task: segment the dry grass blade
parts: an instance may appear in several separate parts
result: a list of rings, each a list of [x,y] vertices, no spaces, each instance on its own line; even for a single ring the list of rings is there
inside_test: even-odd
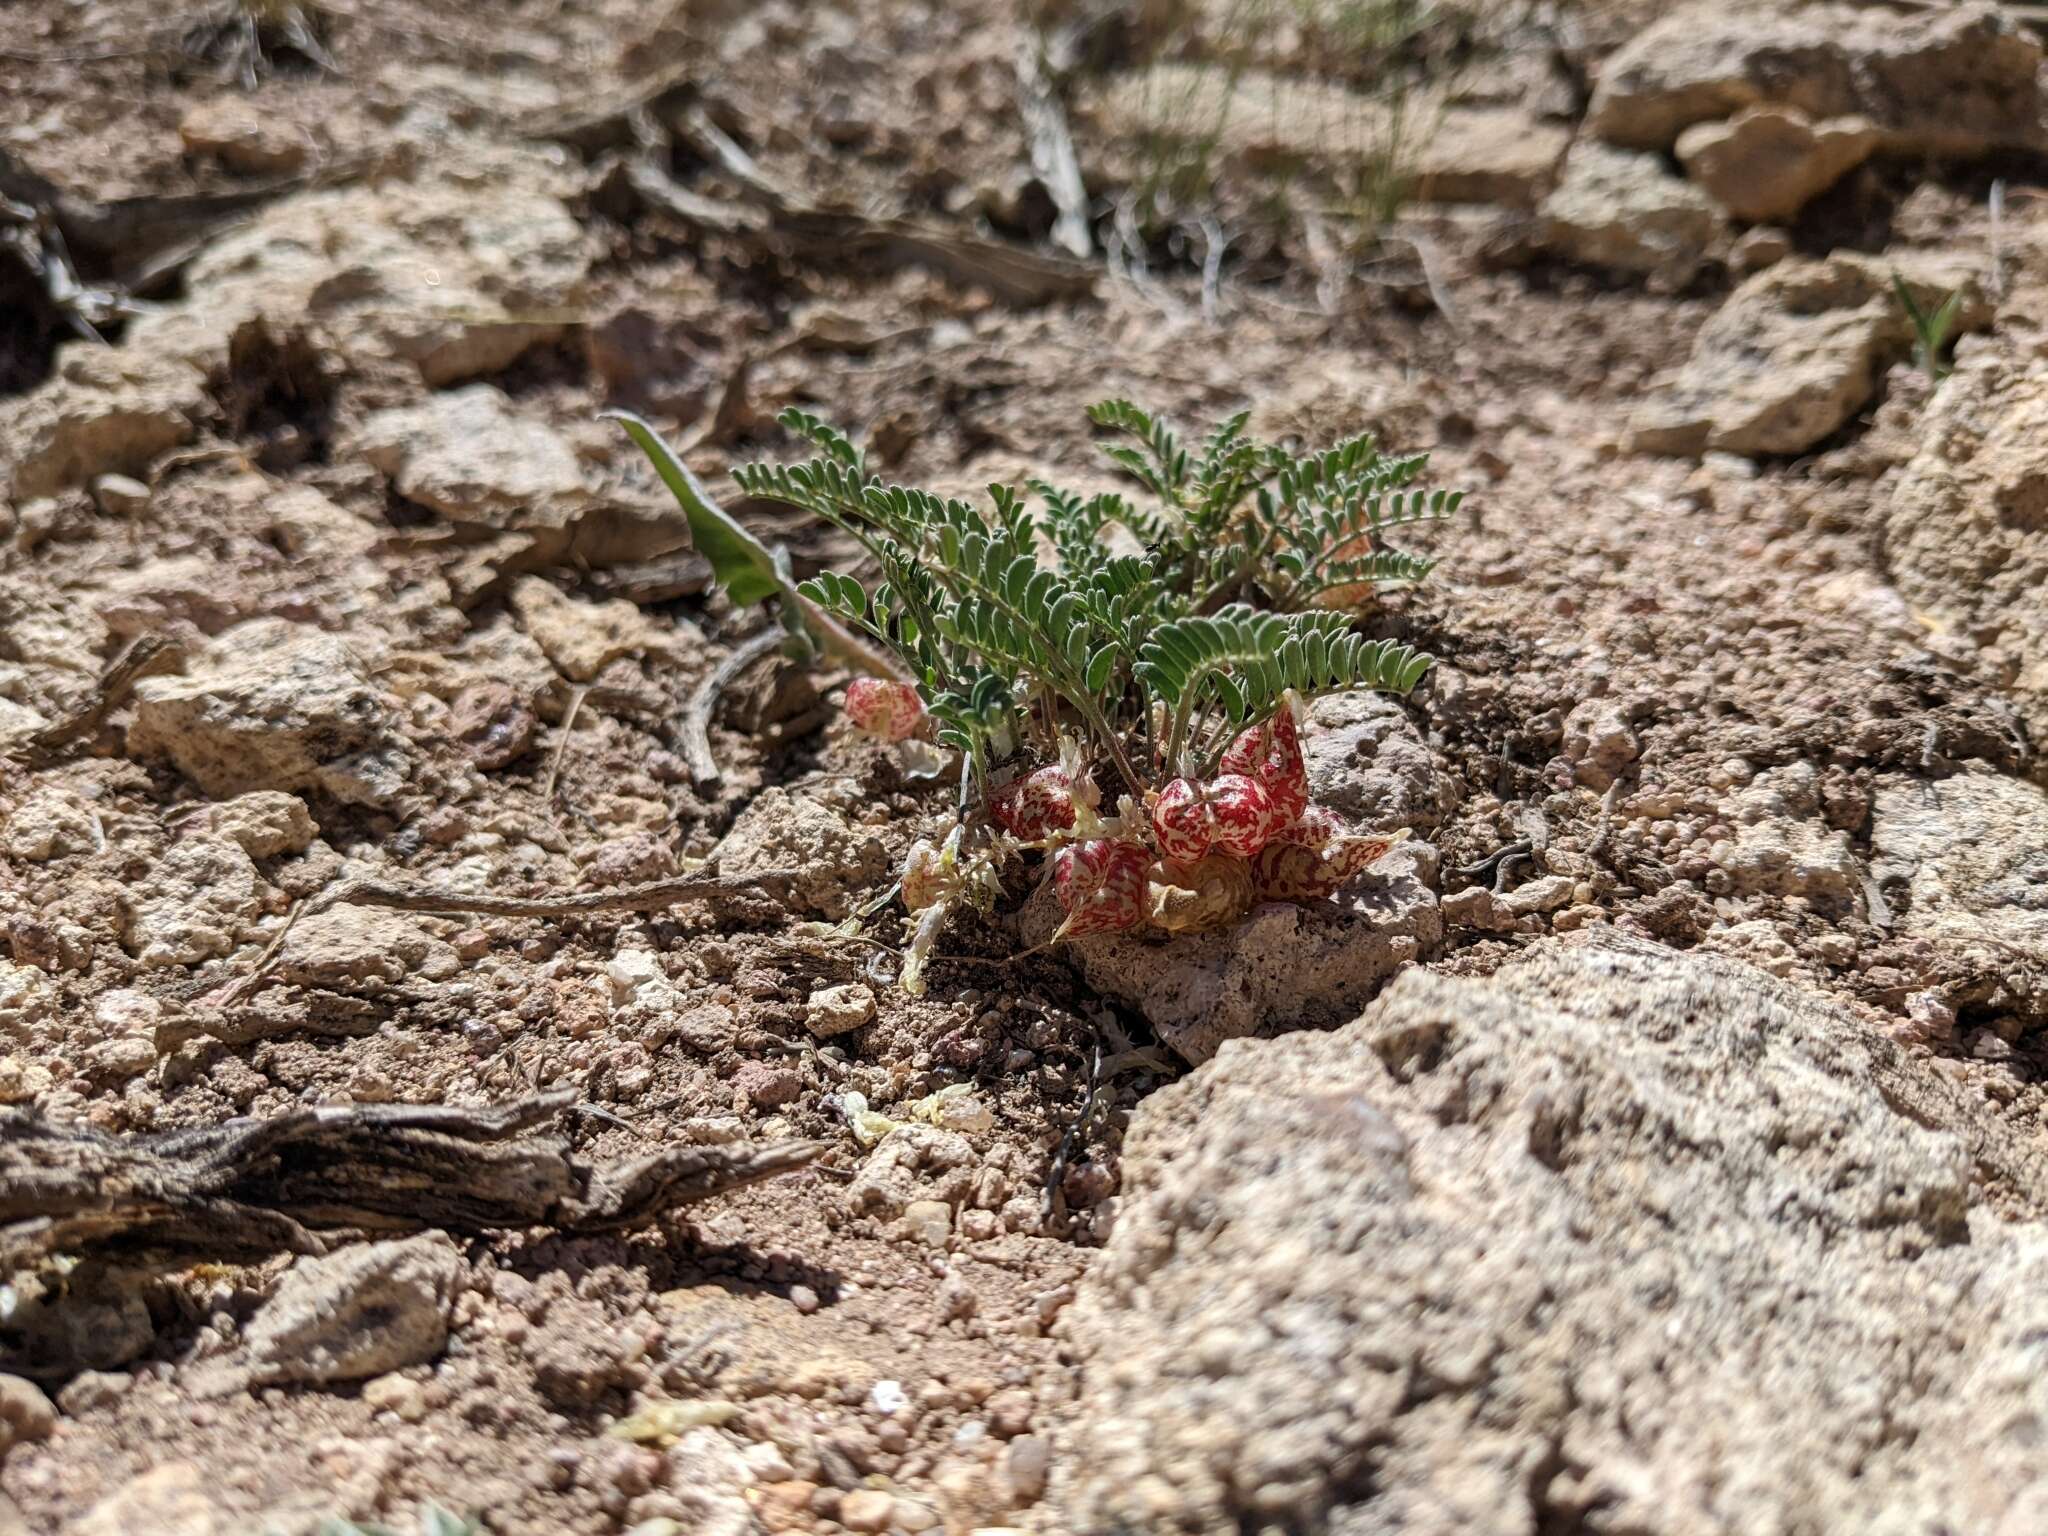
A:
[[[724,778],[712,754],[708,735],[710,720],[723,693],[747,668],[779,647],[785,636],[781,629],[771,626],[751,637],[734,650],[693,694],[686,708],[680,730],[681,741],[695,787],[701,790],[717,789]]]

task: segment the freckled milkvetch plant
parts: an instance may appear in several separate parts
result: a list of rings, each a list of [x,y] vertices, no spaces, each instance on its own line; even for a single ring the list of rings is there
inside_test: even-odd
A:
[[[1434,563],[1390,542],[1402,527],[1450,516],[1462,493],[1418,488],[1427,455],[1384,455],[1369,434],[1305,455],[1247,437],[1241,413],[1193,445],[1139,407],[1118,399],[1091,408],[1090,421],[1113,436],[1104,451],[1145,493],[1081,496],[1045,483],[989,487],[985,506],[886,483],[848,437],[804,411],[785,411],[780,423],[816,450],[805,463],[741,467],[735,477],[748,496],[798,506],[852,536],[867,555],[864,575],[828,572],[803,583],[720,511],[642,421],[621,418],[688,511],[699,546],[738,602],[776,595],[792,635],[879,674],[848,689],[848,717],[883,740],[927,733],[964,755],[962,821],[942,843],[914,849],[903,887],[924,953],[955,900],[987,905],[991,867],[1029,847],[1050,853],[1067,935],[1153,923],[1172,932],[1224,925],[1259,900],[1322,896],[1384,852],[1389,839],[1362,838],[1308,799],[1296,712],[1306,699],[1359,688],[1408,693],[1432,661],[1408,645],[1355,633],[1352,611],[1382,588],[1421,581]],[[1118,808],[1101,811],[1105,785]]]

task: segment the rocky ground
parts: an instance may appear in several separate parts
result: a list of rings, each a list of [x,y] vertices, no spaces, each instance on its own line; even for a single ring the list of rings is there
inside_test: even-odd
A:
[[[515,1166],[568,1180],[540,1225],[436,1219],[469,1165],[387,1168],[386,1227],[355,1240],[99,1249],[90,1224],[38,1237],[26,1175],[0,1198],[13,1273],[0,1305],[0,1532],[309,1536],[336,1517],[409,1529],[430,1500],[501,1536],[778,1532],[2036,1532],[2048,1521],[2041,1281],[2048,1272],[2048,381],[2043,40],[1992,7],[1535,5],[1450,9],[1401,51],[1412,196],[1377,240],[1357,235],[1360,201],[1395,129],[1383,69],[1307,3],[1250,30],[1229,6],[1039,10],[1048,55],[1019,69],[1027,20],[995,3],[648,7],[619,0],[274,8],[23,0],[0,23],[0,1094],[9,1167],[46,1167],[32,1125],[134,1139],[315,1106],[488,1108],[555,1091]],[[793,448],[772,418],[794,404],[856,429],[892,478],[954,491],[1039,473],[1085,489],[1108,483],[1080,411],[1107,394],[1314,445],[1369,426],[1470,491],[1431,580],[1366,620],[1439,657],[1413,697],[1321,702],[1306,740],[1318,798],[1409,841],[1328,909],[1263,908],[1233,933],[1165,944],[1107,937],[1007,964],[1034,916],[951,931],[917,1000],[881,949],[845,935],[948,799],[838,720],[834,675],[763,660],[722,696],[703,775],[681,728],[694,696],[761,621],[713,596],[674,509],[602,408],[648,413],[705,475]],[[749,1146],[819,1142],[809,1165],[611,1232],[593,1217],[611,1169],[742,1168]],[[460,915],[316,900],[346,880],[538,901],[701,875],[660,909]],[[1926,310],[1958,293],[1953,374],[1920,368],[1894,273]],[[849,553],[780,509],[731,502],[807,572]],[[1202,171],[1202,195],[1157,193],[1162,155]]]

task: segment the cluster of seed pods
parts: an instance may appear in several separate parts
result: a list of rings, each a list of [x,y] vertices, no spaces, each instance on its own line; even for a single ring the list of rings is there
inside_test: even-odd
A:
[[[1051,858],[1055,894],[1065,915],[1061,936],[1125,930],[1147,923],[1173,933],[1197,932],[1230,925],[1261,901],[1313,901],[1330,895],[1385,854],[1400,836],[1364,836],[1329,809],[1312,804],[1293,707],[1282,707],[1272,719],[1238,737],[1222,756],[1216,776],[1202,780],[1177,776],[1150,797],[1150,843],[1130,834],[1077,837],[1058,845]],[[1007,784],[991,797],[989,815],[1005,832],[1022,843],[1042,843],[1074,830],[1079,819],[1069,767],[1049,764]],[[922,733],[926,712],[915,690],[906,684],[864,677],[847,686],[845,712],[859,731],[895,743]],[[936,849],[921,842],[905,867],[903,897],[912,912],[930,908],[952,893],[958,877]]]
[[[1091,839],[1071,844],[1055,855],[1055,888],[1067,917],[1065,934],[1129,929],[1146,922],[1176,934],[1229,926],[1261,901],[1307,901],[1326,897],[1383,855],[1396,839],[1359,835],[1332,811],[1312,805],[1294,713],[1285,707],[1270,721],[1240,736],[1225,752],[1217,776],[1203,781],[1176,777],[1152,797],[1151,832],[1156,852],[1133,840]]]

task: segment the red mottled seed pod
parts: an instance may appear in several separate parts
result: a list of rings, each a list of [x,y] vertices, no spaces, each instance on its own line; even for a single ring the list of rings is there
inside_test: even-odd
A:
[[[1247,859],[1261,847],[1281,823],[1268,793],[1254,780],[1242,774],[1224,774],[1202,784],[1182,777],[1169,782],[1158,796],[1153,809],[1153,831],[1161,853],[1169,858],[1192,862],[1213,851]]]
[[[1309,784],[1292,707],[1284,703],[1272,719],[1238,737],[1225,752],[1220,765],[1225,772],[1244,775],[1258,782],[1270,797],[1283,822],[1293,822],[1309,805]]]
[[[1062,768],[1049,764],[1011,783],[991,796],[990,816],[1011,835],[1023,841],[1039,841],[1074,824],[1075,817],[1070,784]]]
[[[923,723],[925,712],[921,699],[910,685],[878,678],[862,677],[849,682],[844,695],[844,711],[853,725],[863,733],[886,742],[902,741],[917,733]]]
[[[1147,872],[1151,863],[1150,851],[1136,843],[1099,838],[1064,846],[1054,857],[1055,894],[1068,917],[1063,929],[1068,936],[1127,929],[1143,921],[1148,911]]]
[[[1205,786],[1213,818],[1212,850],[1248,859],[1267,843],[1273,832],[1291,818],[1280,815],[1271,795],[1259,781],[1243,774],[1224,773]]]
[[[1200,859],[1209,851],[1211,840],[1207,807],[1203,801],[1201,786],[1186,778],[1174,778],[1162,789],[1154,805],[1152,819],[1155,838],[1161,854],[1167,858],[1190,862]]]
[[[1334,891],[1337,885],[1318,850],[1299,843],[1275,841],[1260,850],[1251,861],[1254,888],[1258,900],[1298,902],[1318,899]]]
[[[1341,816],[1325,807],[1312,804],[1307,806],[1293,822],[1274,833],[1271,842],[1295,844],[1320,850],[1339,838],[1351,835],[1351,829]]]
[[[1253,881],[1258,898],[1263,901],[1309,901],[1328,897],[1383,856],[1407,835],[1404,828],[1394,836],[1347,834],[1336,838],[1322,851],[1299,843],[1276,840],[1265,846],[1251,861]]]

